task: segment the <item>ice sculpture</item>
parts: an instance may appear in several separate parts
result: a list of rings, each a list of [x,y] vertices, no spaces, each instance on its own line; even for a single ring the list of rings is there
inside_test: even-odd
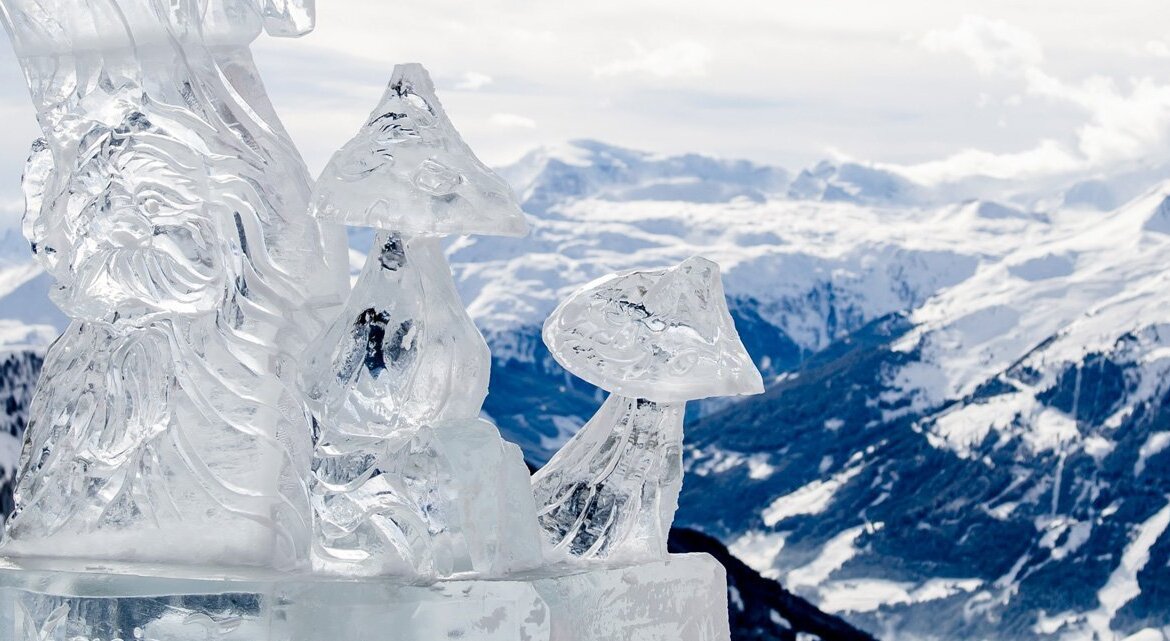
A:
[[[48,354],[32,406],[15,502],[0,549],[0,640],[258,641],[451,638],[547,641],[728,641],[724,569],[706,555],[664,555],[663,542],[679,492],[682,406],[690,398],[755,391],[760,380],[733,331],[714,264],[695,258],[674,269],[615,275],[567,301],[549,322],[546,338],[561,363],[615,395],[535,480],[541,515],[520,450],[479,414],[488,386],[490,353],[459,299],[439,239],[448,234],[522,235],[526,222],[508,186],[477,159],[447,119],[421,66],[397,66],[384,99],[359,134],[334,157],[314,187],[260,85],[247,45],[261,32],[296,36],[312,30],[313,0],[0,0],[1,14],[25,70],[45,137],[34,144],[25,175],[26,232],[36,257],[56,281],[52,299],[74,320]],[[352,291],[342,223],[376,228],[378,238]]]
[[[560,305],[546,322],[542,336],[554,357],[565,369],[612,394],[597,413],[532,479],[540,522],[553,559],[601,559],[630,560],[659,558],[666,555],[666,538],[675,513],[682,482],[682,444],[685,401],[721,395],[757,394],[763,391],[762,378],[740,341],[727,307],[717,264],[696,256],[671,269],[632,272],[605,277],[581,289]]]
[[[334,155],[317,182],[312,211],[323,220],[379,228],[373,249],[342,312],[308,351],[300,381],[315,422],[312,488],[316,523],[314,566],[320,570],[361,575],[395,574],[444,576],[470,570],[489,577],[540,564],[535,522],[526,466],[517,447],[503,442],[492,424],[477,420],[488,388],[490,357],[487,345],[463,307],[440,245],[440,235],[458,234],[522,235],[527,230],[523,214],[508,185],[477,160],[446,117],[427,72],[418,64],[397,65],[384,96],[357,136]],[[479,447],[478,455],[449,455],[474,443]],[[498,512],[485,520],[471,517],[488,505]],[[473,495],[488,497],[483,506],[466,500]],[[495,505],[497,498],[506,496],[511,503]]]
[[[302,472],[310,453],[308,426],[292,387],[293,355],[336,308],[345,292],[344,238],[335,230],[326,234],[306,212],[310,186],[302,161],[268,104],[247,47],[266,19],[270,29],[296,31],[307,29],[305,0],[268,1],[265,18],[255,0],[102,0],[1,0],[6,22],[26,74],[45,138],[36,143],[28,165],[26,231],[37,258],[57,282],[51,297],[74,321],[49,353],[32,409],[14,511],[7,524],[3,554],[203,564],[294,566],[308,559],[310,509]]]

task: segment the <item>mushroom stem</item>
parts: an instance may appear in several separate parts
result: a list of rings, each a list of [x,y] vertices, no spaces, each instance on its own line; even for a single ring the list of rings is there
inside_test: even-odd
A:
[[[589,422],[532,478],[541,529],[557,556],[576,558],[639,558],[665,556],[667,537],[677,506],[682,483],[682,445],[685,402],[664,403],[612,394]]]
[[[302,386],[311,410],[323,428],[381,437],[400,426],[415,426],[440,420],[478,417],[486,393],[490,368],[490,355],[487,345],[462,305],[437,236],[411,236],[381,230],[342,313],[321,338],[311,345],[303,365]]]

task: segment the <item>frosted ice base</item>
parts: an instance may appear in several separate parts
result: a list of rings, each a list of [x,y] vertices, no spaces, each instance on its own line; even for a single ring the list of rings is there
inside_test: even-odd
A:
[[[726,578],[722,565],[706,554],[688,554],[622,567],[552,567],[503,580],[450,580],[416,586],[395,578],[343,579],[322,576],[265,573],[207,576],[183,575],[184,570],[151,566],[77,570],[63,564],[0,561],[0,639],[19,641],[430,641],[441,639],[478,641],[728,641]]]

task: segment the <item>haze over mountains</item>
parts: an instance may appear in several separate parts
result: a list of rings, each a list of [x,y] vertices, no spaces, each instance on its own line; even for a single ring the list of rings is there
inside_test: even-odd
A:
[[[921,185],[889,169],[848,162],[825,162],[799,172],[696,155],[661,157],[584,140],[535,151],[503,171],[525,203],[534,232],[526,239],[457,238],[447,249],[461,293],[494,349],[493,383],[485,410],[539,465],[587,419],[603,399],[598,391],[559,370],[539,341],[539,326],[558,301],[583,282],[616,270],[671,264],[698,253],[720,263],[737,327],[770,384],[763,397],[699,404],[688,430],[687,470],[679,523],[718,537],[744,562],[819,606],[883,638],[1170,640],[1170,399],[1170,275],[1170,168],[1138,167],[1047,184],[971,179],[951,184]],[[0,464],[13,468],[28,394],[43,349],[65,322],[45,296],[49,283],[8,230],[0,229],[0,341],[9,355],[0,359],[0,403],[8,402]],[[354,249],[364,251],[367,237],[352,234]]]

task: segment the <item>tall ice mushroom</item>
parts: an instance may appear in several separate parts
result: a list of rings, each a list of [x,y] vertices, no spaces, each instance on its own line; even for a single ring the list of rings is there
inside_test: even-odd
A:
[[[494,426],[478,419],[488,385],[491,357],[486,343],[462,305],[439,239],[454,234],[524,235],[527,223],[509,186],[476,158],[443,112],[426,71],[418,64],[397,65],[382,101],[357,136],[336,153],[317,182],[313,198],[313,213],[322,221],[379,229],[373,249],[340,315],[304,356],[300,385],[314,422],[313,498],[315,521],[314,566],[320,570],[363,575],[392,574],[443,575],[461,571],[494,572],[515,560],[509,546],[522,543],[526,537],[514,531],[501,538],[499,530],[524,529],[522,509],[494,508],[490,489],[504,484],[521,485],[529,497],[527,471],[518,448],[501,440]],[[537,549],[535,521],[529,506],[531,548]],[[474,441],[479,451],[469,458],[466,446]],[[479,494],[479,506],[467,501]]]
[[[686,401],[715,396],[756,394],[763,391],[762,379],[737,334],[725,301],[717,264],[695,256],[670,269],[611,274],[580,289],[558,307],[544,324],[543,338],[555,359],[570,372],[612,393],[598,412],[532,479],[539,522],[553,559],[640,560],[665,556],[667,534],[673,519],[682,482],[683,416]]]

